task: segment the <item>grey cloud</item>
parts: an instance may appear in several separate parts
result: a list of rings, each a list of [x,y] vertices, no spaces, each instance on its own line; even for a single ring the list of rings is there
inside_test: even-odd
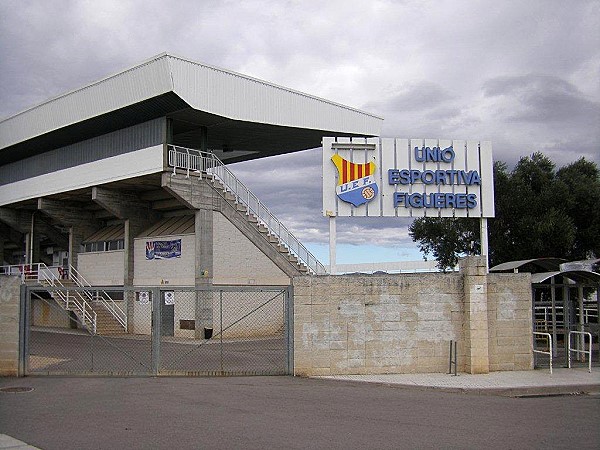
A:
[[[515,77],[500,77],[487,81],[483,87],[484,96],[495,97],[502,96],[516,102],[516,109],[505,112],[507,121],[522,121],[542,123],[554,122],[569,123],[588,123],[600,128],[600,102],[595,102],[588,99],[572,84],[562,79],[553,76],[533,74]]]
[[[371,110],[382,113],[392,113],[400,111],[415,111],[430,110],[446,102],[452,98],[449,92],[438,85],[434,83],[426,81],[418,81],[420,82],[408,83],[401,86],[393,93],[387,97],[381,100],[368,102],[363,106],[366,110]]]

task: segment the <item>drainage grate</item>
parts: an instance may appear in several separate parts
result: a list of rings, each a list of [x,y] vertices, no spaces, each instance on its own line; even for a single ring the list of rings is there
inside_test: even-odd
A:
[[[34,390],[34,388],[30,387],[3,387],[5,388],[0,388],[0,392],[3,393],[19,393],[30,392]]]

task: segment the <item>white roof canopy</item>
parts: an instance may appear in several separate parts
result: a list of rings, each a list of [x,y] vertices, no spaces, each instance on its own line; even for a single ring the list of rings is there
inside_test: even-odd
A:
[[[23,158],[29,153],[44,151],[56,145],[67,145],[75,139],[80,140],[162,116],[169,117],[181,124],[180,145],[189,145],[186,139],[196,142],[195,127],[208,127],[209,148],[234,147],[238,150],[261,151],[268,145],[265,155],[321,146],[320,139],[323,135],[375,136],[380,134],[382,119],[375,115],[233,72],[163,53],[129,69],[52,99],[0,121],[0,162]]]

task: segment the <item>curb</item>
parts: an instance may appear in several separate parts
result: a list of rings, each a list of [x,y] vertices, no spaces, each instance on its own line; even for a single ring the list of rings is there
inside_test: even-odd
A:
[[[394,383],[383,381],[369,381],[341,379],[316,377],[312,379],[318,379],[326,381],[334,381],[340,383],[357,384],[357,383],[388,387],[400,389],[409,389],[423,391],[434,391],[444,393],[475,395],[483,395],[522,398],[553,396],[600,394],[600,384],[572,384],[540,386],[489,387],[456,387],[429,385],[410,384],[402,383]]]

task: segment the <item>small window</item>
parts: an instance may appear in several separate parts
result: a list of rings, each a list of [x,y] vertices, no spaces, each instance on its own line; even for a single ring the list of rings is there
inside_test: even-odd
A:
[[[108,246],[107,246],[108,251],[117,250],[122,250],[124,247],[124,240],[120,239],[121,240],[117,240],[109,241],[107,242]]]

